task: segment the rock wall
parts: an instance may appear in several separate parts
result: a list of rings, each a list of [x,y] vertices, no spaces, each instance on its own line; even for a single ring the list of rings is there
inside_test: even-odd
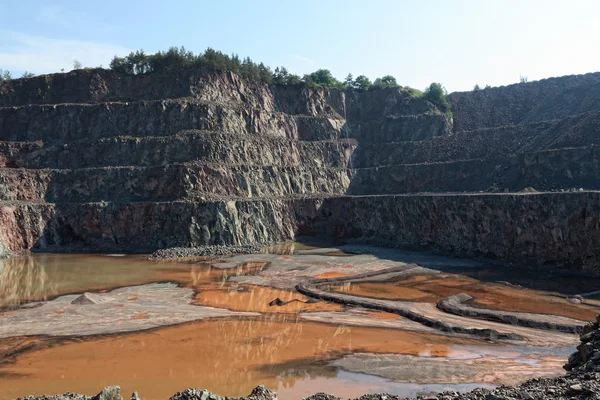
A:
[[[292,204],[282,200],[238,201],[159,202],[119,203],[26,204],[3,205],[0,209],[0,227],[2,234],[0,240],[11,250],[34,249],[41,251],[119,251],[133,253],[147,253],[157,249],[180,246],[184,247],[206,245],[232,245],[239,246],[279,242],[293,239],[296,226]]]
[[[325,234],[344,240],[359,239],[387,245],[415,248],[428,248],[454,254],[484,256],[515,261],[519,263],[529,262],[552,263],[598,271],[600,242],[600,192],[571,193],[468,195],[375,196],[343,197],[325,199],[319,204],[305,202],[302,207],[297,207],[299,225],[303,233],[316,235]]]
[[[142,252],[163,248],[212,244],[253,245],[292,239],[299,234],[328,234],[344,239],[367,239],[400,246],[428,247],[451,253],[480,254],[519,261],[532,259],[589,268],[597,266],[597,196],[600,159],[598,138],[600,134],[600,74],[567,77],[451,95],[455,120],[449,119],[432,104],[400,87],[360,92],[290,86],[269,86],[244,80],[231,73],[212,74],[201,71],[183,71],[166,75],[126,76],[98,69],[9,81],[0,85],[0,243],[7,249],[111,251]],[[555,193],[491,195],[479,192],[509,193],[525,190]]]
[[[454,119],[454,132],[467,131],[485,128],[512,125],[558,119],[581,113],[592,111],[600,108],[600,72],[581,75],[575,75],[552,78],[526,83],[522,83],[470,92],[458,92],[450,94]]]

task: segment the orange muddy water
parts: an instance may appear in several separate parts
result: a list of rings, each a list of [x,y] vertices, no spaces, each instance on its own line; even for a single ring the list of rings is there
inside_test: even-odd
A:
[[[105,385],[121,385],[124,397],[137,390],[144,400],[168,399],[171,395],[188,387],[205,388],[222,395],[239,396],[248,394],[255,385],[262,384],[277,391],[282,399],[298,399],[320,391],[348,397],[376,391],[408,396],[447,389],[464,390],[487,384],[513,383],[530,376],[558,375],[570,349],[544,349],[485,342],[480,340],[442,335],[427,329],[390,328],[343,325],[333,319],[328,323],[308,322],[301,317],[305,313],[356,316],[340,305],[314,301],[294,291],[253,284],[241,284],[230,278],[236,276],[259,275],[270,267],[269,262],[244,261],[231,268],[214,268],[208,260],[199,258],[174,261],[148,261],[144,256],[40,254],[0,260],[0,313],[21,313],[18,307],[33,301],[49,301],[59,296],[89,291],[106,292],[112,289],[156,282],[173,282],[192,291],[188,301],[194,305],[260,313],[251,317],[223,317],[142,331],[107,335],[64,337],[41,336],[0,338],[0,400],[11,400],[19,396],[62,393],[68,391],[94,395]],[[593,306],[568,304],[567,300],[542,292],[485,283],[460,275],[415,276],[391,282],[365,283],[338,286],[332,288],[363,296],[404,299],[420,302],[434,302],[453,293],[464,292],[472,294],[480,306],[521,311],[544,312],[581,318],[593,315]],[[512,370],[512,375],[496,375],[473,381],[477,375],[437,377],[435,382],[429,381],[426,368],[397,375],[392,379],[379,377],[376,370],[357,372],[349,372],[331,363],[351,355],[364,357],[399,355],[451,361],[478,369],[473,360],[483,360],[486,369]],[[349,275],[338,271],[352,265],[352,256],[342,252],[327,252],[314,259],[305,257],[296,260],[292,250],[281,256],[288,267],[297,263],[300,271],[313,266],[311,279]],[[364,317],[379,323],[402,323],[405,319],[393,314],[365,310]],[[343,257],[336,271],[331,269],[327,257],[334,263]],[[276,297],[287,305],[269,306]],[[141,309],[134,317],[138,319],[148,318]],[[126,302],[141,302],[133,295]]]
[[[259,382],[271,388],[293,387],[296,380],[305,378],[307,374],[323,377],[335,386],[336,369],[325,366],[325,361],[334,357],[355,352],[393,353],[417,355],[425,351],[432,356],[447,356],[455,345],[476,343],[470,340],[459,340],[438,335],[380,329],[348,327],[301,322],[287,315],[274,315],[255,320],[220,320],[192,323],[150,331],[87,340],[77,343],[70,343],[26,353],[18,357],[16,363],[1,368],[3,390],[0,399],[11,399],[25,393],[38,394],[70,391],[93,394],[104,385],[119,383],[126,395],[137,389],[143,399],[168,399],[174,392],[190,387],[206,388],[222,395],[237,396],[248,394]],[[363,389],[357,381],[359,392]]]
[[[470,304],[476,307],[531,313],[559,315],[585,321],[592,321],[600,311],[599,302],[592,300],[586,301],[593,305],[579,304],[574,304],[567,299],[551,293],[512,287],[497,283],[486,283],[464,276],[452,274],[435,274],[431,275],[416,275],[388,282],[372,282],[350,283],[330,286],[330,290],[360,296],[396,300],[406,300],[420,302],[435,303],[449,296],[461,293],[467,293],[475,298]]]

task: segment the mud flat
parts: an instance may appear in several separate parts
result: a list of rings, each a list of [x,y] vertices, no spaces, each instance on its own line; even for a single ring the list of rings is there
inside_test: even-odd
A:
[[[457,291],[471,291],[476,299],[492,302],[497,308],[510,311],[511,304],[502,299],[518,294],[521,303],[540,302],[547,305],[547,318],[564,311],[558,304],[569,304],[569,313],[589,313],[591,305],[570,303],[566,293],[543,292],[512,284],[480,281],[458,273],[448,274],[447,269],[462,270],[471,275],[497,268],[480,261],[366,246],[314,247],[291,243],[284,246],[274,246],[250,255],[196,256],[173,259],[147,260],[147,256],[47,255],[22,256],[2,261],[3,285],[12,305],[0,312],[0,355],[0,383],[7,388],[0,400],[9,400],[28,394],[60,393],[67,390],[92,395],[102,386],[119,383],[125,393],[136,391],[145,399],[165,399],[186,387],[203,387],[226,396],[245,396],[261,382],[285,399],[302,398],[321,390],[351,398],[374,390],[408,397],[422,393],[519,383],[527,377],[557,376],[577,340],[577,335],[451,315],[435,307],[437,299]],[[487,340],[459,329],[444,331],[392,312],[315,300],[293,290],[296,285],[316,284],[325,293],[345,292],[358,300],[390,302],[420,316],[441,321],[454,327],[500,332],[499,340]]]

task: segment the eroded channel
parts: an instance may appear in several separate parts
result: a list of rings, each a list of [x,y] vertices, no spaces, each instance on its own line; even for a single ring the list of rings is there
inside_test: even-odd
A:
[[[517,383],[531,377],[557,375],[579,337],[575,335],[444,314],[434,306],[440,299],[462,292],[473,296],[470,306],[585,321],[598,314],[600,303],[592,298],[577,302],[574,291],[584,291],[600,282],[585,282],[564,292],[528,288],[523,278],[511,276],[505,281],[477,279],[472,271],[489,271],[491,267],[481,262],[367,247],[313,248],[293,244],[257,254],[228,257],[149,261],[146,256],[35,254],[0,261],[0,400],[13,399],[20,396],[70,392],[96,394],[103,385],[119,384],[125,393],[138,391],[143,399],[163,399],[188,387],[205,388],[228,397],[244,395],[260,383],[277,391],[282,399],[298,399],[321,390],[345,397],[381,391],[407,396],[446,389],[467,390],[480,386]],[[519,333],[520,340],[487,340],[474,336],[442,331],[397,314],[317,300],[296,292],[295,286],[304,282],[329,278],[348,279],[367,272],[372,278],[326,286],[328,291],[361,297],[404,302],[432,318],[446,318],[459,325]],[[92,292],[81,302],[83,292]]]

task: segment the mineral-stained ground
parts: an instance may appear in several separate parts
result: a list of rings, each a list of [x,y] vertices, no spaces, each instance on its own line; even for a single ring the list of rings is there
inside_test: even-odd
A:
[[[387,397],[443,391],[445,384],[462,391],[478,386],[488,386],[466,394],[448,393],[423,395],[440,399],[555,398],[598,398],[598,325],[587,325],[600,311],[600,277],[600,72],[449,95],[453,113],[444,113],[408,88],[387,88],[363,92],[298,86],[271,86],[245,80],[233,74],[186,70],[165,75],[127,76],[100,68],[1,82],[0,87],[0,258],[0,288],[0,400],[31,394],[56,393],[65,386],[83,393],[120,381],[124,391],[142,386],[141,397],[166,399],[179,389],[165,384],[164,376],[184,385],[197,375],[231,397],[272,398],[275,394],[258,383],[277,389],[284,398],[300,395],[289,388],[312,387],[330,382],[337,396],[357,397],[346,389],[393,390]],[[190,390],[173,395],[175,400],[216,398],[208,391]],[[568,375],[556,377],[583,333],[577,354],[568,359]],[[119,398],[118,389],[108,387],[96,398],[104,400]],[[492,388],[499,384],[519,384],[529,377],[535,378],[519,386]]]

